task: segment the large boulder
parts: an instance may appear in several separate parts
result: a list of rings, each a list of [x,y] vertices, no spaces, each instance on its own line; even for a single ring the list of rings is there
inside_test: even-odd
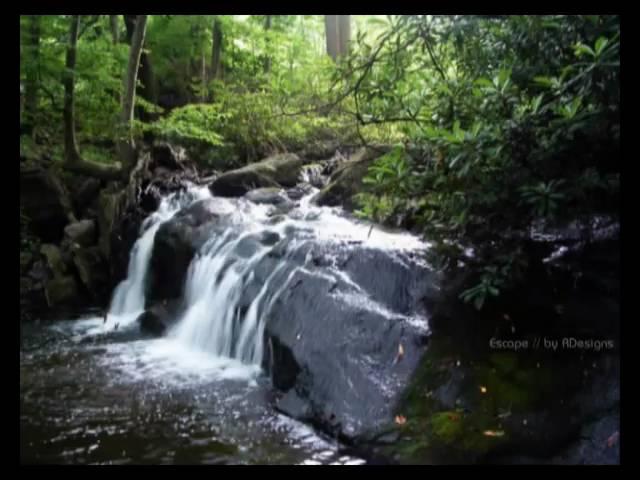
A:
[[[27,217],[31,231],[45,242],[57,243],[62,239],[65,226],[73,216],[71,203],[63,184],[58,176],[51,170],[47,170],[37,167],[25,167],[20,169],[20,204],[21,212]]]
[[[210,189],[213,195],[229,197],[241,196],[253,189],[265,187],[294,187],[298,181],[303,162],[296,154],[280,154],[232,171],[225,172],[212,182]]]
[[[65,235],[70,241],[79,245],[87,247],[95,244],[97,239],[97,232],[95,220],[86,219],[70,224],[64,229]]]
[[[375,160],[381,156],[383,152],[371,149],[362,148],[339,166],[337,170],[331,175],[328,185],[319,192],[313,197],[312,202],[322,206],[342,206],[349,210],[353,210],[355,206],[355,202],[354,195],[365,190],[362,180],[368,172],[368,170]]]
[[[277,403],[277,408],[288,416],[313,424],[334,436],[353,441],[370,435],[392,420],[394,409],[411,377],[425,348],[428,331],[424,318],[414,317],[420,310],[420,300],[433,280],[429,272],[405,257],[355,246],[346,250],[324,249],[315,245],[288,260],[297,263],[312,255],[313,269],[284,270],[282,279],[273,282],[279,286],[288,282],[268,312],[265,329],[265,362],[275,387],[284,393]],[[268,273],[274,270],[273,258],[267,258],[256,268],[254,281],[260,285]],[[244,296],[254,298],[256,293],[250,283],[245,290]],[[371,260],[377,270],[385,273],[378,275],[371,271]],[[389,289],[380,288],[381,281],[386,281]],[[336,267],[343,272],[336,274]]]

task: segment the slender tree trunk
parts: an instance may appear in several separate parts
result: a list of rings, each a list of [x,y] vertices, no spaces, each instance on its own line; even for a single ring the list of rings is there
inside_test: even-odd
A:
[[[348,47],[350,39],[350,15],[325,15],[325,29],[328,55],[335,61],[340,57],[348,54]]]
[[[339,43],[339,55],[344,56],[348,55],[350,38],[351,34],[350,29],[350,15],[338,15],[338,21]]]
[[[204,103],[206,102],[207,94],[207,88],[206,65],[206,57],[204,49],[203,49],[201,57],[201,68],[202,66],[201,73],[202,83],[201,102]]]
[[[269,73],[271,66],[271,59],[268,51],[269,49],[269,45],[268,32],[266,41],[267,51],[265,54],[264,63],[263,65],[264,73]],[[272,23],[272,15],[265,15],[265,22],[264,27],[266,33],[271,29]]]
[[[223,38],[222,25],[219,18],[216,16],[214,20],[212,32],[212,53],[211,74],[211,78],[214,80],[220,78],[221,72],[221,64],[222,42]]]
[[[158,98],[158,89],[157,80],[152,65],[150,57],[143,51],[141,55],[140,64],[138,73],[141,85],[138,90],[139,95],[150,103],[157,104]],[[126,40],[129,45],[132,44],[133,33],[134,35],[136,15],[124,15],[127,36]],[[146,122],[154,120],[153,116],[138,108],[136,112],[139,119]]]
[[[106,165],[89,162],[81,158],[78,148],[75,131],[74,91],[75,81],[76,54],[80,17],[76,15],[72,17],[69,32],[69,42],[66,55],[66,67],[63,79],[64,91],[64,102],[63,111],[64,133],[65,168],[78,173],[104,179],[116,179],[120,177],[121,173],[120,165]]]
[[[132,37],[127,71],[125,77],[122,115],[121,120],[123,126],[126,130],[126,134],[125,138],[119,141],[119,145],[120,157],[124,166],[127,170],[133,167],[135,160],[135,146],[133,136],[133,128],[135,97],[137,74],[139,68],[146,30],[147,15],[137,15],[135,27]]]
[[[327,54],[336,62],[339,51],[338,32],[338,28],[337,15],[325,15],[325,26],[326,42]]]
[[[35,123],[38,105],[39,75],[38,77],[40,57],[40,25],[41,20],[40,16],[35,15],[28,17],[28,24],[26,44],[28,48],[27,53],[29,59],[26,71],[25,88],[25,115],[26,131],[32,132]]]
[[[113,42],[114,44],[118,44],[119,42],[119,31],[118,16],[116,15],[110,15],[110,25]]]

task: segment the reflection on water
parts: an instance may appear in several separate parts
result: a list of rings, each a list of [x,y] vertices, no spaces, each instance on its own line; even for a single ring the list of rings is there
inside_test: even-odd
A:
[[[364,461],[341,455],[336,442],[319,436],[306,426],[278,414],[271,408],[274,393],[257,368],[187,350],[176,341],[164,339],[141,340],[126,328],[116,331],[104,328],[99,317],[69,322],[60,322],[51,326],[26,326],[23,330],[23,345],[20,361],[20,454],[22,463],[106,463],[257,464],[358,464]]]

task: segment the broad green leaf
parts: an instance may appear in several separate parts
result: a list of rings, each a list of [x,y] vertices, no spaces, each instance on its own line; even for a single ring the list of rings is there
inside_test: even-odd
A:
[[[607,45],[608,45],[609,41],[606,37],[599,37],[596,42],[595,45],[595,54],[596,56],[600,56]]]

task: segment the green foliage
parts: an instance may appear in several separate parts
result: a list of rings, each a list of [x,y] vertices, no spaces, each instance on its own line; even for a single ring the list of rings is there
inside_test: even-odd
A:
[[[171,140],[191,140],[200,141],[212,146],[217,146],[222,144],[222,137],[215,131],[231,114],[221,111],[217,106],[211,105],[199,105],[195,104],[173,110],[168,116],[161,119],[153,124],[152,129],[155,133]]]
[[[617,208],[619,189],[620,90],[619,83],[619,19],[615,16],[431,16],[425,15],[355,16],[350,55],[335,64],[325,53],[323,16],[271,16],[269,29],[264,16],[192,16],[150,15],[145,50],[158,82],[160,97],[175,97],[178,107],[166,112],[137,94],[136,109],[152,114],[153,123],[135,122],[135,134],[150,133],[206,152],[206,163],[222,168],[257,160],[273,152],[313,148],[316,143],[383,143],[397,146],[373,163],[358,196],[360,216],[385,223],[402,217],[417,228],[434,244],[429,252],[442,267],[471,269],[473,281],[461,297],[479,308],[513,285],[540,259],[532,258],[522,239],[533,224],[570,219]],[[113,162],[110,144],[119,136],[120,97],[128,52],[127,43],[113,44],[107,16],[81,17],[76,74],[77,136],[94,161]],[[21,16],[21,124],[27,88],[36,83],[38,91],[33,130],[20,138],[22,156],[60,158],[62,143],[63,76],[69,24],[69,16],[42,16],[40,22],[40,43],[36,49],[29,34],[33,19]],[[211,75],[214,19],[222,30],[221,68],[214,79]]]
[[[357,49],[342,68],[343,88],[351,92],[360,124],[402,123],[407,142],[419,147],[425,153],[410,159],[395,152],[372,165],[367,181],[372,193],[360,196],[361,215],[381,221],[380,211],[388,215],[390,205],[409,212],[435,246],[431,251],[438,263],[446,267],[467,266],[473,271],[478,282],[463,293],[461,298],[481,308],[487,300],[513,285],[536,259],[525,254],[521,233],[537,222],[577,218],[582,214],[616,208],[619,172],[616,154],[619,150],[619,27],[617,17],[512,17],[502,18],[406,16],[393,18],[373,42],[360,36]],[[472,246],[474,255],[464,254]]]

